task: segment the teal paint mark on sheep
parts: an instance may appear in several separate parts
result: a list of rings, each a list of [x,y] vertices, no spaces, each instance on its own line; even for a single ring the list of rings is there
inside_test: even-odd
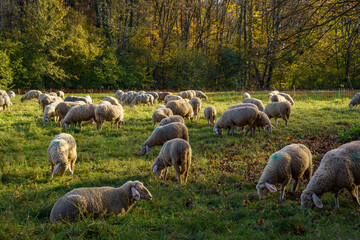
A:
[[[351,161],[359,163],[357,162],[360,162],[360,153],[356,152],[351,154],[350,155]]]
[[[274,102],[269,105],[271,106],[275,106],[277,104]]]
[[[277,160],[279,158],[279,154],[277,153],[273,155],[272,158],[272,159]]]
[[[61,141],[57,141],[55,142],[56,146],[59,146]]]
[[[160,127],[156,127],[154,130],[154,132],[158,130],[159,128]]]

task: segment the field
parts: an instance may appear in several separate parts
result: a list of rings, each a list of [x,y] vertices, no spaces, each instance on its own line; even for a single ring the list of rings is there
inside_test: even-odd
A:
[[[278,120],[278,127],[270,134],[263,132],[244,137],[240,134],[217,136],[201,114],[200,120],[186,121],[189,131],[193,155],[192,164],[187,186],[180,188],[175,178],[174,170],[170,167],[167,181],[159,180],[151,173],[150,168],[161,147],[153,147],[151,153],[140,156],[140,146],[152,132],[151,116],[158,103],[153,107],[138,106],[133,108],[124,107],[125,123],[118,131],[110,129],[110,124],[104,125],[102,131],[97,130],[95,126],[84,122],[82,131],[72,128],[64,131],[73,135],[77,142],[78,156],[73,177],[67,171],[64,177],[57,175],[50,179],[50,165],[47,160],[46,154],[49,143],[55,136],[63,131],[57,124],[42,125],[42,113],[35,99],[22,104],[18,95],[13,101],[12,112],[0,111],[0,239],[80,239],[84,238],[105,239],[269,239],[279,238],[294,239],[300,238],[313,239],[360,239],[359,213],[347,192],[343,191],[340,195],[340,210],[335,210],[333,196],[329,193],[322,197],[324,208],[311,211],[302,211],[299,198],[305,184],[301,184],[298,192],[292,193],[288,191],[284,203],[278,203],[279,192],[272,194],[264,200],[259,200],[255,186],[270,155],[274,152],[291,143],[302,143],[309,147],[313,155],[314,166],[315,170],[326,152],[358,137],[360,112],[358,108],[348,109],[349,98],[325,100],[295,99],[296,104],[293,108],[289,126],[285,128],[283,120]],[[50,212],[57,199],[74,188],[100,186],[119,186],[129,180],[141,180],[153,195],[153,201],[140,201],[125,215],[121,217],[110,216],[96,219],[88,218],[71,224],[65,223],[50,224],[49,218]],[[230,105],[240,103],[242,99],[241,93],[208,93],[209,102],[203,101],[202,110],[209,105],[215,106],[219,117]],[[106,94],[91,94],[94,103],[99,103]],[[267,103],[266,94],[259,92],[253,96]]]

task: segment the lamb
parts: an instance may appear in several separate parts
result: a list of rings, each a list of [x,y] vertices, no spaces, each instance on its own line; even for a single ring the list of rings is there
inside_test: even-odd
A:
[[[204,115],[207,120],[209,126],[209,121],[213,127],[215,123],[216,114],[216,110],[213,106],[209,106],[204,109]]]
[[[193,110],[194,117],[197,119],[199,118],[199,116],[201,109],[201,99],[197,97],[195,97],[190,99],[189,104],[192,106]]]
[[[173,115],[172,109],[164,107],[166,108],[162,108],[155,110],[152,116],[153,124],[153,128],[154,128],[156,123],[161,121],[163,119]]]
[[[206,96],[202,91],[197,91],[196,89],[195,94],[196,92],[196,97],[201,98],[199,99],[203,98],[206,99],[207,102],[208,100],[207,94]]]
[[[7,95],[0,95],[0,107],[4,108],[3,109],[4,111],[7,106],[8,110],[9,112],[10,110],[10,106],[12,103],[10,101],[10,97]]]
[[[283,102],[287,101],[286,98],[281,95],[273,95],[270,99],[271,102]]]
[[[279,93],[276,95],[280,95],[283,96],[286,100],[290,102],[291,105],[295,105],[295,104],[292,98],[289,94],[283,93]]]
[[[242,103],[240,104],[230,106],[227,110],[229,110],[241,107],[253,107],[258,110],[260,109],[257,107],[257,105],[250,103]]]
[[[251,103],[256,105],[260,111],[263,111],[264,110],[264,106],[261,100],[253,98],[247,98],[243,100],[243,103]]]
[[[83,105],[86,103],[82,101],[78,101],[80,102],[64,102],[58,103],[58,104],[55,108],[55,114],[56,116],[57,114],[59,123],[63,120],[67,113],[71,108],[75,106]]]
[[[175,122],[179,122],[185,124],[184,119],[182,116],[178,115],[173,115],[171,116],[170,116],[166,118],[162,119],[158,125],[160,128],[160,126],[164,126],[170,123]]]
[[[53,175],[59,171],[60,171],[62,177],[67,169],[69,169],[72,176],[74,171],[76,159],[77,159],[76,142],[72,135],[64,133],[61,133],[54,138],[51,142],[48,148],[47,153],[47,158],[51,166],[51,173],[50,175],[53,179]]]
[[[153,96],[154,98],[154,102],[159,101],[159,97],[158,93],[154,92],[148,92],[145,94],[149,94]]]
[[[350,102],[348,106],[350,107],[348,108],[352,108],[358,105],[359,103],[360,105],[360,92],[358,93],[356,93]]]
[[[291,106],[289,102],[287,101],[285,102],[275,102],[267,104],[264,111],[270,119],[273,118],[275,118],[275,123],[277,127],[277,118],[283,118],[285,122],[285,126],[287,126],[291,113]]]
[[[148,139],[142,144],[141,149],[141,155],[143,155],[147,152],[150,152],[151,147],[156,146],[162,145],[167,141],[176,138],[181,138],[187,141],[189,141],[189,136],[187,127],[183,123],[177,122],[173,122],[163,126],[159,127],[155,128],[155,129]]]
[[[54,118],[55,123],[57,121],[59,117],[56,114],[55,107],[56,109],[56,106],[60,103],[52,103],[48,105],[45,108],[43,116],[43,124],[47,124],[51,121],[48,121],[52,118]]]
[[[354,141],[343,145],[326,153],[321,161],[320,165],[305,189],[301,195],[301,207],[310,209],[316,206],[322,209],[323,205],[320,199],[323,194],[329,192],[334,193],[335,201],[335,208],[339,208],[338,194],[341,189],[346,188],[349,192],[358,209],[360,206],[358,195],[358,185],[360,185],[360,141]]]
[[[152,166],[151,171],[158,177],[163,177],[165,182],[167,175],[167,167],[173,166],[175,171],[176,177],[180,185],[186,184],[191,163],[192,151],[191,147],[189,143],[183,139],[179,138],[175,138],[164,143],[159,153]]]
[[[271,91],[268,95],[268,100],[270,100],[273,95],[276,95],[280,92],[276,90]]]
[[[84,104],[86,105],[75,106],[70,109],[64,118],[62,124],[63,129],[68,129],[70,124],[74,123],[76,128],[76,124],[78,124],[81,131],[82,127],[81,122],[84,121],[89,121],[93,119],[95,119],[95,113],[94,111],[97,106],[96,104]],[[101,105],[104,106],[108,106],[106,105]]]
[[[121,105],[116,98],[109,96],[105,96],[107,97],[104,97],[102,101],[107,101],[111,103],[113,105],[121,106]]]
[[[270,192],[277,192],[275,185],[280,183],[281,187],[280,202],[283,202],[285,197],[285,191],[286,187],[290,182],[293,178],[292,191],[295,192],[301,179],[310,181],[312,174],[312,156],[310,151],[305,145],[301,144],[291,144],[286,146],[280,150],[271,155],[267,164],[260,178],[256,187],[258,192],[259,198],[262,199]]]
[[[120,101],[121,96],[125,93],[121,90],[118,90],[115,92],[115,97]]]
[[[123,122],[124,115],[122,106],[112,105],[107,105],[103,104],[105,105],[100,105],[95,108],[95,117],[97,124],[97,129],[103,130],[102,129],[102,124],[106,121],[110,121],[114,120],[117,129],[117,131],[121,123],[124,125],[124,120]]]
[[[178,100],[184,99],[180,96],[171,95],[167,95],[164,99],[165,104],[167,104],[169,101]]]
[[[81,97],[73,96],[69,96],[65,98],[64,101],[73,102],[78,101],[82,101],[87,104],[90,104],[91,102],[91,97],[89,100],[89,97]]]
[[[26,94],[21,97],[21,102],[25,102],[24,101],[36,98],[37,99],[42,92],[38,90],[31,90],[27,92],[26,93]]]
[[[166,104],[166,107],[171,109],[174,115],[179,115],[185,118],[191,119],[192,121],[193,117],[193,109],[191,105],[187,102],[185,101],[181,101],[177,100],[179,101],[171,101]]]
[[[65,95],[63,91],[57,91],[56,93],[58,97],[59,97],[63,99],[65,98]]]
[[[157,92],[159,96],[159,100],[157,101],[163,101],[166,96],[171,95],[173,94],[170,92]]]
[[[9,91],[8,95],[9,95],[10,98],[15,98],[16,95],[14,91]]]
[[[152,200],[152,196],[148,189],[144,186],[142,182],[136,181],[129,181],[117,188],[108,187],[77,188],[67,193],[59,199],[57,200],[52,209],[50,215],[50,219],[52,222],[61,221],[74,221],[81,216],[86,216],[91,215],[95,218],[113,213],[117,216],[124,215],[139,199]]]
[[[250,94],[246,92],[243,94],[243,100],[249,98],[251,98]]]
[[[142,95],[137,95],[130,104],[130,107],[134,107],[135,104],[148,104],[146,105],[150,106],[150,103],[152,107],[154,103],[154,97],[152,95],[148,94],[140,94]]]
[[[259,111],[252,107],[245,107],[243,108],[238,108],[225,111],[219,118],[214,127],[214,131],[217,135],[221,135],[221,129],[223,128],[227,128],[228,130],[228,135],[230,130],[231,128],[232,130],[232,134],[234,134],[234,126],[238,126],[242,127],[248,125],[249,125],[253,136],[255,133],[255,122],[260,116]],[[246,135],[248,131],[244,132],[244,136]]]

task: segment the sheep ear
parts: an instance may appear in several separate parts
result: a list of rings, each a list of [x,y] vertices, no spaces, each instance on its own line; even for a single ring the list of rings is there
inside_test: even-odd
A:
[[[323,206],[322,202],[318,196],[314,193],[313,192],[312,197],[313,201],[316,206],[320,208],[324,207]]]
[[[135,200],[139,200],[140,199],[140,195],[139,192],[134,188],[136,187],[131,187],[132,195]]]
[[[158,166],[156,165],[152,168],[152,172],[155,173],[156,173],[156,172],[158,168]]]
[[[54,168],[53,174],[57,173],[60,169],[60,163],[59,163],[55,166],[55,170]]]
[[[267,183],[266,181],[265,184],[265,185],[269,191],[273,192],[277,192],[277,187],[276,189],[275,185]]]
[[[151,150],[149,146],[147,144],[145,147],[147,152],[150,152]]]

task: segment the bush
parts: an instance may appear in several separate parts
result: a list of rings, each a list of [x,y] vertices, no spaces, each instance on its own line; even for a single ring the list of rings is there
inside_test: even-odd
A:
[[[348,129],[340,129],[338,132],[338,141],[343,141],[348,142],[353,141],[359,139],[360,135],[360,125],[358,124],[354,124]]]

